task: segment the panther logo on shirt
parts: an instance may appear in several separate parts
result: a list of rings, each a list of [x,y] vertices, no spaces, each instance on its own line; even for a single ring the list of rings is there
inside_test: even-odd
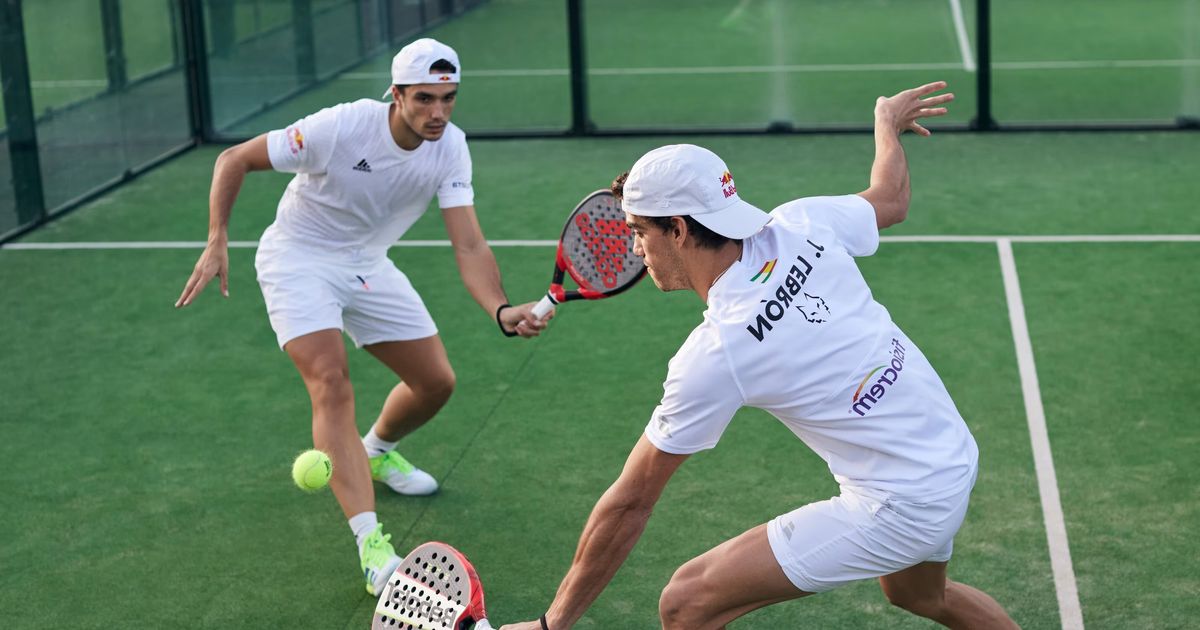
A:
[[[803,299],[797,299],[797,303],[795,307],[805,318],[809,323],[823,323],[829,320],[830,311],[825,301],[821,297],[802,292]]]

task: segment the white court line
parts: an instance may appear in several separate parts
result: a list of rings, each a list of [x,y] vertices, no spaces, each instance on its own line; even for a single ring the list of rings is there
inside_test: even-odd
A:
[[[721,26],[728,26],[738,20],[753,0],[741,0],[721,22]]]
[[[953,19],[958,43],[963,62],[963,69],[969,72],[976,72],[976,63],[972,52],[961,5],[959,0],[949,0],[950,7]]]
[[[1200,242],[1200,234],[1160,235],[1062,235],[958,236],[954,235],[908,236],[881,236],[880,241],[884,243],[995,243],[1006,242],[1045,243],[1148,243],[1171,242]],[[111,242],[47,242],[11,243],[0,245],[0,249],[17,250],[41,250],[52,251],[77,250],[204,249],[207,241],[115,241]],[[555,240],[488,240],[491,247],[555,247],[559,242]],[[450,240],[405,240],[395,243],[393,247],[407,248],[416,247],[451,247]],[[259,241],[232,241],[227,245],[232,249],[256,248]]]
[[[93,87],[107,87],[109,82],[105,79],[76,79],[72,80],[49,80],[31,81],[31,86],[37,88],[70,88]]]
[[[1080,630],[1084,629],[1075,576],[1073,570],[1062,509],[1037,376],[1021,293],[1010,240],[1001,238],[997,243],[1012,332],[1014,341],[1037,479],[1060,615],[1061,625],[1064,630]]]
[[[780,65],[619,68],[590,68],[588,75],[603,76],[728,74],[809,73],[869,72],[892,71],[899,72],[953,70],[964,69],[972,73],[976,68],[965,30],[960,30],[959,43],[963,58],[963,62],[930,63],[834,64],[802,64]],[[1045,70],[1175,68],[1200,67],[1200,59],[1177,59],[1052,61],[993,62],[992,68],[1000,70]],[[569,77],[569,70],[564,68],[532,69],[501,69],[465,71],[464,75],[470,77]],[[106,87],[108,83],[102,79],[32,81],[31,85],[36,88]],[[348,72],[337,76],[338,79],[359,80],[376,82],[388,80],[387,72]],[[216,76],[211,79],[217,83],[239,83],[262,82],[273,77],[226,77]],[[957,0],[950,1],[957,6]]]
[[[1050,61],[997,62],[992,64],[994,69],[1011,70],[1039,70],[1044,69],[1059,70],[1082,69],[1147,68],[1200,67],[1200,59],[1188,58],[1178,59],[1113,60]]]
[[[780,65],[613,68],[590,68],[587,74],[598,76],[713,74],[761,74],[783,72],[788,73],[861,72],[895,71],[900,72],[975,69],[973,57],[964,53],[964,62],[845,64],[802,64]],[[1200,59],[1187,58],[1179,59],[1024,61],[1004,62],[993,62],[992,68],[1002,70],[1048,70],[1170,68],[1200,67]],[[569,76],[569,69],[503,69],[464,71],[464,77],[500,77]],[[387,81],[387,72],[351,72],[338,75],[340,79],[379,81]]]

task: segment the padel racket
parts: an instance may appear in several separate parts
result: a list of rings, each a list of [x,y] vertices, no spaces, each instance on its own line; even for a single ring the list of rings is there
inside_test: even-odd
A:
[[[393,572],[378,601],[372,621],[372,630],[494,630],[486,618],[483,589],[475,569],[463,554],[449,545],[441,542],[427,542],[413,549]]]
[[[533,315],[541,320],[556,304],[577,299],[593,300],[610,297],[630,288],[646,274],[646,268],[642,260],[633,253],[633,234],[625,222],[625,216],[619,202],[609,190],[598,190],[585,197],[570,214],[563,229],[558,245],[554,271],[548,293],[533,308]],[[564,274],[568,274],[579,287],[575,290],[565,290],[563,286]]]

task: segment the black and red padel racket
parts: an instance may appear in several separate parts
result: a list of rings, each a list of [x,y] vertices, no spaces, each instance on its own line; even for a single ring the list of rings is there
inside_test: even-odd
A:
[[[633,251],[633,234],[626,223],[620,203],[609,190],[598,190],[585,197],[570,214],[563,229],[558,245],[554,271],[548,293],[533,308],[534,317],[542,318],[556,305],[566,301],[581,299],[593,300],[610,297],[629,289],[646,274],[645,264]],[[563,282],[566,274],[579,286],[573,290],[564,289]]]

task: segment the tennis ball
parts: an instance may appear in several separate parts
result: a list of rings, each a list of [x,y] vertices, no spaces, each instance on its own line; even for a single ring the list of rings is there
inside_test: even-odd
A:
[[[332,464],[330,458],[322,451],[314,449],[301,453],[296,459],[292,468],[292,476],[295,483],[300,489],[307,491],[315,491],[324,487],[330,479],[332,474]]]

